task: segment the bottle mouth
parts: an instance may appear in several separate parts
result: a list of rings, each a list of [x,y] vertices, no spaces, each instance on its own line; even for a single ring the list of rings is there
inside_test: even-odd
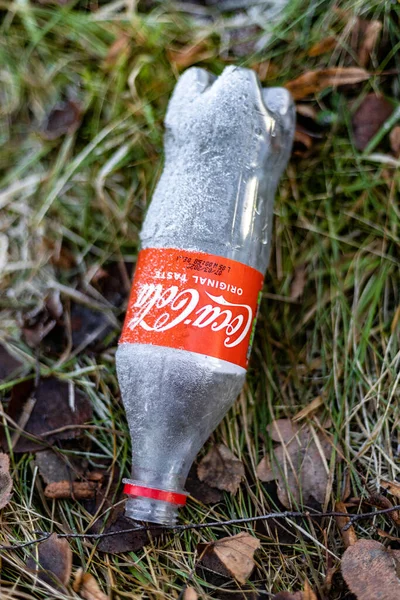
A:
[[[126,516],[134,520],[146,521],[168,526],[176,525],[179,508],[185,505],[188,493],[178,492],[151,487],[143,485],[136,481],[123,479],[124,486],[123,493],[128,496],[125,511]]]

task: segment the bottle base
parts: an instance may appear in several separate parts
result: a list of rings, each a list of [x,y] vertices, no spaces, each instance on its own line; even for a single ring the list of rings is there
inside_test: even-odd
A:
[[[133,520],[145,521],[171,527],[177,524],[178,510],[179,507],[168,502],[146,498],[135,497],[127,499],[125,510],[125,516]]]

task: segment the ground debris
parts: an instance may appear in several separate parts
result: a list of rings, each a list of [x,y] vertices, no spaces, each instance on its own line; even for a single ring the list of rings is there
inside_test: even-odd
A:
[[[329,435],[314,431],[308,426],[301,427],[289,419],[280,419],[273,422],[268,426],[267,431],[273,440],[280,443],[274,448],[272,462],[268,455],[263,458],[257,468],[257,475],[261,481],[266,482],[277,480],[278,499],[287,507],[291,508],[293,503],[312,504],[312,499],[323,505],[325,500],[329,479],[329,471],[328,466],[333,450],[333,443]]]
[[[253,571],[254,565],[254,554],[261,544],[259,540],[250,534],[244,532],[234,536],[223,538],[215,542],[205,545],[200,543],[198,550],[201,558],[200,564],[204,567],[228,577],[232,577],[241,583],[244,584]]]
[[[198,478],[212,487],[229,492],[234,494],[238,491],[240,484],[244,477],[244,467],[242,463],[226,446],[220,444],[217,446],[213,446],[206,455],[200,462],[197,470]]]
[[[66,499],[71,498],[75,500],[90,499],[95,497],[96,493],[101,488],[101,482],[97,481],[72,481],[67,480],[63,481],[59,481],[48,484],[43,492],[45,496],[52,499]]]
[[[94,576],[88,573],[84,573],[83,569],[81,568],[76,571],[74,579],[73,586],[74,591],[78,593],[84,600],[108,600],[108,596],[102,592]]]
[[[354,528],[352,525],[348,528],[344,529],[350,523],[350,518],[341,516],[342,517],[336,517],[336,522],[341,534],[344,543],[345,549],[355,544],[358,539]],[[335,511],[338,512],[347,513],[347,508],[345,502],[338,501],[335,506]]]
[[[10,461],[8,455],[0,452],[0,509],[4,508],[10,500],[12,495],[13,483],[11,476],[9,472]]]
[[[39,544],[27,561],[26,565],[27,569],[37,572],[39,579],[47,583],[56,589],[60,590],[64,586],[68,584],[71,574],[72,564],[72,551],[66,538],[59,538],[55,532],[49,538]]]
[[[394,600],[400,597],[400,580],[398,575],[400,568],[400,551],[387,548],[378,541],[364,539],[360,539],[346,550],[342,559],[342,574],[351,592],[355,594],[359,600]]]
[[[60,299],[60,295],[59,291],[50,291],[46,296],[43,301],[36,306],[33,310],[23,315],[22,333],[28,345],[34,348],[38,346],[42,341],[54,328],[60,322],[63,312],[63,306]]]
[[[57,104],[50,112],[47,117],[44,125],[41,131],[43,137],[49,140],[55,140],[63,135],[73,133],[80,125],[82,114],[82,106],[77,102],[73,100],[67,100]]]
[[[151,538],[155,538],[159,536],[163,533],[164,529],[155,525],[148,530],[142,530],[126,532],[123,530],[128,530],[135,527],[135,522],[120,514],[115,521],[108,527],[104,531],[104,533],[117,532],[121,534],[101,538],[97,547],[99,551],[112,554],[116,554],[128,552],[136,552],[149,543]]]
[[[317,93],[329,87],[336,87],[344,85],[355,84],[366,80],[371,76],[365,69],[353,67],[334,67],[325,69],[306,72],[295,79],[286,83],[285,86],[291,93],[295,100],[301,99],[313,94]]]
[[[42,448],[46,448],[57,440],[77,438],[85,432],[80,426],[92,419],[92,405],[88,398],[79,390],[65,382],[52,377],[41,379],[36,389],[32,381],[23,382],[14,386],[8,409],[8,415],[16,423],[24,423],[22,432],[17,431],[19,437],[15,441],[14,452],[25,452],[36,451]],[[1,441],[4,448],[7,446],[4,428],[1,432]],[[29,414],[25,414],[26,407],[29,403]]]
[[[357,149],[362,151],[366,148],[369,142],[380,129],[384,122],[389,118],[393,111],[393,105],[382,96],[371,93],[366,96],[355,113],[352,119],[352,123],[354,135],[354,142]]]
[[[4,346],[0,344],[0,382],[1,382],[11,376],[15,373],[22,367],[22,363],[16,358],[8,352],[8,351]]]

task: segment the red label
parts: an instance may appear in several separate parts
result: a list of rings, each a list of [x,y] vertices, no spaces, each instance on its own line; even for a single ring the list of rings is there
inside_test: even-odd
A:
[[[149,248],[141,251],[139,255],[124,325],[120,342],[151,344],[190,351],[222,359],[246,368],[250,352],[263,278],[259,271],[236,261],[204,253],[172,249]]]

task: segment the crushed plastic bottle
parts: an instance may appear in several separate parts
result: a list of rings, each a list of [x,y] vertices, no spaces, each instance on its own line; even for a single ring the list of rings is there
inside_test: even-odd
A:
[[[228,66],[218,78],[199,68],[190,68],[179,79],[169,104],[165,121],[165,166],[146,216],[141,233],[141,247],[124,326],[117,354],[117,372],[132,439],[132,478],[124,481],[127,496],[126,515],[131,518],[172,526],[176,523],[178,508],[186,502],[185,481],[195,456],[237,397],[244,382],[264,277],[270,254],[274,195],[291,150],[295,118],[293,103],[288,92],[281,88],[262,89],[254,71]]]

